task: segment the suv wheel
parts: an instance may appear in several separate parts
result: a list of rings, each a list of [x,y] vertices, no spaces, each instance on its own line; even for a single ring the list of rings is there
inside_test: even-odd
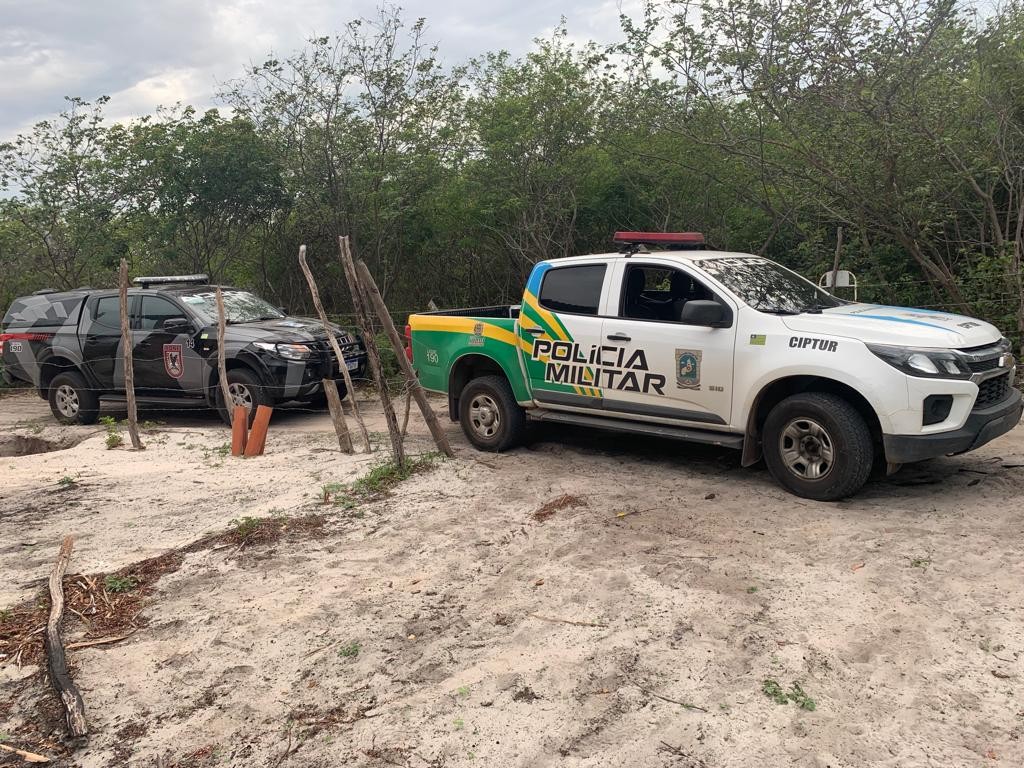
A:
[[[768,415],[763,432],[763,448],[766,464],[773,477],[788,490],[801,497],[825,501],[837,500],[853,494],[865,483],[872,469],[874,450],[870,431],[863,417],[849,402],[836,395],[812,392],[792,396],[777,404]]]
[[[229,393],[232,400],[230,409],[224,406],[220,385],[216,385],[216,401],[217,409],[221,417],[227,424],[231,425],[234,406],[239,405],[246,407],[248,414],[248,423],[251,427],[258,405],[273,406],[273,400],[255,374],[247,369],[238,368],[228,371],[227,376]]]
[[[466,436],[473,445],[482,450],[498,452],[514,447],[522,441],[526,424],[525,411],[517,403],[507,380],[500,376],[484,376],[470,381],[461,392],[459,402],[460,423]]]
[[[48,401],[52,412],[58,422],[68,425],[77,424],[94,424],[99,418],[99,399],[95,391],[89,388],[83,377],[78,372],[65,372],[53,377],[48,392]]]

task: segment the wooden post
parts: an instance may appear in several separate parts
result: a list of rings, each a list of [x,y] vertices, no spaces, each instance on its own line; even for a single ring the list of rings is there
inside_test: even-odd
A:
[[[395,462],[400,466],[405,466],[404,442],[398,424],[397,417],[388,388],[388,383],[382,369],[380,355],[367,306],[368,301],[365,295],[365,288],[361,284],[350,249],[348,238],[339,236],[339,247],[343,264],[352,295],[354,307],[363,337],[371,372],[377,387],[385,417]]]
[[[129,327],[128,286],[128,266],[126,260],[122,259],[120,263],[119,284],[121,330],[124,365],[124,380],[127,402],[127,418],[129,435],[134,449],[140,450],[144,448],[140,438],[137,420],[137,411],[134,388],[133,363],[133,341],[131,331]]]
[[[65,652],[60,634],[60,624],[62,619],[64,604],[64,597],[62,581],[71,556],[73,545],[73,538],[68,536],[63,539],[57,560],[49,578],[49,589],[51,601],[51,608],[45,634],[45,645],[51,682],[60,697],[65,713],[68,727],[73,737],[85,736],[88,732],[85,716],[84,702],[68,671]]]
[[[226,330],[226,318],[221,287],[217,285],[215,295],[218,318],[217,341],[218,378],[224,409],[229,414],[234,413],[233,400],[230,394],[229,383],[227,378],[225,340]]]
[[[243,456],[247,444],[248,426],[248,412],[245,406],[239,405],[233,406],[232,427],[232,447],[231,452],[233,456]]]
[[[325,311],[321,302],[316,284],[306,259],[306,245],[299,245],[299,262],[309,287],[314,304],[329,342],[338,362],[339,369],[343,375],[353,407],[353,411],[361,431],[366,452],[370,452],[369,436],[361,417],[355,397],[354,389],[345,360],[335,335],[328,321]],[[353,443],[342,411],[336,414],[332,411],[332,418],[341,450],[346,453],[353,453]],[[327,387],[325,378],[324,390],[330,407],[331,389],[337,398],[336,386]]]
[[[244,451],[244,456],[249,457],[263,455],[265,448],[266,438],[273,409],[264,405],[258,405],[255,417]]]
[[[409,389],[427,423],[438,450],[450,457],[454,456],[446,434],[440,424],[414,371],[410,362],[404,353],[404,346],[375,282],[364,262],[360,260],[356,264],[357,274],[373,306],[393,347],[394,353],[401,369],[406,377]]]

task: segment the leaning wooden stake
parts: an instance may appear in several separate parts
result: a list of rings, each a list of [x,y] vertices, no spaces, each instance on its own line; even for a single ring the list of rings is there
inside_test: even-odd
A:
[[[350,249],[348,237],[339,236],[339,247],[343,265],[350,288],[359,326],[362,333],[371,372],[377,387],[385,417],[395,462],[400,466],[405,466],[404,440],[398,425],[396,412],[388,389],[388,383],[382,369],[380,356],[368,307],[369,301],[365,294],[365,287],[361,284]]]
[[[246,457],[250,457],[263,455],[265,448],[266,438],[273,409],[270,406],[260,405],[257,408],[251,431],[249,433],[243,455]]]
[[[229,383],[227,377],[225,341],[226,329],[226,317],[224,307],[222,289],[217,285],[215,294],[216,300],[216,307],[218,316],[217,345],[218,376],[223,406],[229,415],[233,413],[233,400],[230,393]]]
[[[134,388],[133,363],[133,341],[129,325],[129,316],[127,296],[128,286],[128,266],[126,260],[122,259],[120,263],[119,285],[121,330],[124,364],[124,380],[127,402],[127,415],[128,429],[133,448],[141,451],[143,447],[139,433],[137,419],[137,411]]]
[[[365,263],[360,260],[355,264],[359,279],[376,312],[391,343],[398,363],[406,378],[409,389],[427,423],[438,450],[450,457],[454,456],[446,434],[440,424],[414,371],[410,362],[404,353],[404,346],[380,293]]]
[[[248,430],[248,411],[244,405],[237,405],[233,407],[232,416],[232,441],[231,452],[233,456],[243,456],[247,444]]]
[[[307,281],[314,304],[329,342],[338,362],[339,369],[342,373],[353,407],[353,411],[362,435],[366,452],[370,452],[369,436],[360,414],[356,400],[354,390],[344,357],[327,317],[319,296],[318,289],[306,259],[306,245],[299,245],[299,263]],[[342,410],[339,414],[331,413],[341,451],[351,454],[354,450],[351,436]],[[332,388],[336,398],[337,392],[332,380],[330,388],[326,385],[329,379],[325,378],[324,383],[325,394],[330,402]]]
[[[71,556],[73,545],[73,538],[68,536],[63,539],[58,557],[49,579],[49,589],[51,600],[51,608],[45,636],[45,645],[51,682],[61,699],[65,711],[67,724],[73,737],[81,737],[88,733],[85,715],[84,703],[68,672],[65,651],[60,634],[60,626],[64,605],[64,597],[62,581]]]
[[[0,743],[0,750],[10,753],[12,753],[22,758],[25,762],[32,763],[48,763],[50,762],[49,758],[38,754],[15,748]]]

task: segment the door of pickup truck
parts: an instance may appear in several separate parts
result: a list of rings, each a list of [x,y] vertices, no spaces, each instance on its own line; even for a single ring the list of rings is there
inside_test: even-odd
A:
[[[544,408],[600,408],[600,395],[594,351],[600,348],[603,319],[599,314],[602,298],[607,291],[609,267],[606,263],[589,263],[583,262],[553,267],[543,262],[534,269],[527,286],[519,318],[519,328],[525,366],[534,400]]]
[[[706,426],[722,426],[730,424],[737,309],[731,301],[702,283],[683,263],[639,255],[613,263],[603,329],[604,343],[623,347],[627,368],[638,375],[634,378],[620,378],[615,386],[603,389],[603,409],[610,415],[652,417]],[[706,327],[679,322],[683,307],[691,300],[721,303],[729,320],[729,327]]]
[[[124,386],[123,357],[121,346],[120,305],[119,297],[116,293],[92,295],[87,302],[79,328],[80,341],[82,348],[82,358],[101,390],[109,391],[122,390]],[[129,307],[138,297],[129,296]]]

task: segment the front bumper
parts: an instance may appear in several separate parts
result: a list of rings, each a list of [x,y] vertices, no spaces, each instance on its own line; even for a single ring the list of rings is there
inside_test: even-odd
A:
[[[963,453],[975,449],[1013,429],[1020,421],[1024,405],[1020,391],[1011,388],[1011,395],[995,405],[971,411],[962,427],[951,431],[918,435],[882,435],[887,462],[894,464],[910,463],[940,456]]]

